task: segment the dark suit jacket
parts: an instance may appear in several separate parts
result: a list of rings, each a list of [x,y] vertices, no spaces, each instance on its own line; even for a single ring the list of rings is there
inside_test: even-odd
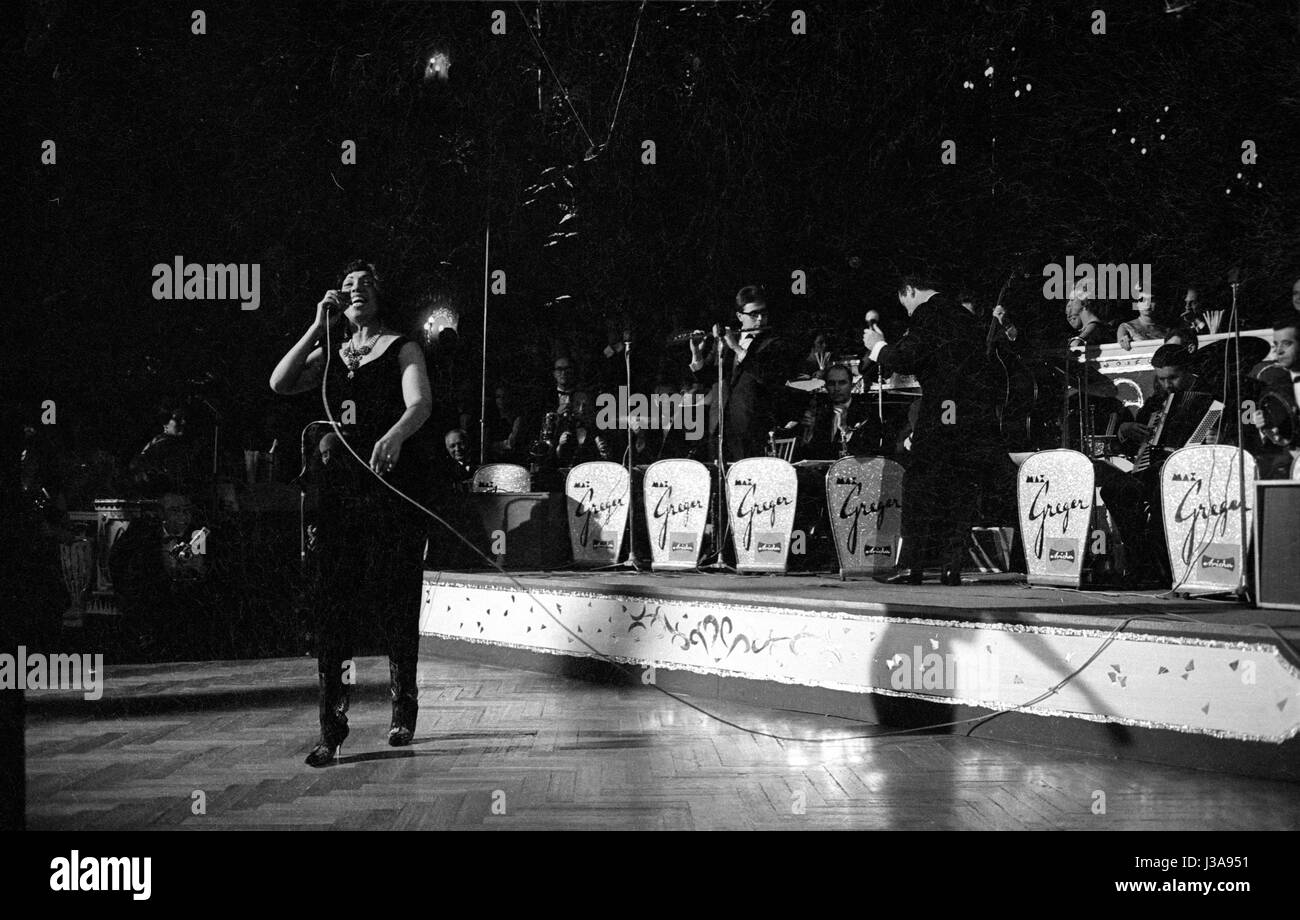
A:
[[[987,444],[998,441],[993,380],[985,346],[985,330],[982,323],[948,295],[937,293],[913,312],[906,335],[881,349],[877,359],[885,376],[898,373],[915,375],[922,392],[911,444],[914,458],[931,451],[946,452],[956,445]]]
[[[791,408],[785,385],[798,368],[798,357],[778,334],[765,328],[753,338],[743,361],[737,362],[735,352],[724,348],[723,366],[724,432],[724,454],[727,462],[765,454],[769,432],[790,419]],[[717,371],[712,363],[693,373],[697,382],[706,386],[715,381]]]

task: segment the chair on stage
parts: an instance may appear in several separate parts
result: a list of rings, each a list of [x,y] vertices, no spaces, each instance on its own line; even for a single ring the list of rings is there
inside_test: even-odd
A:
[[[797,439],[793,437],[785,438],[776,438],[773,431],[769,436],[769,442],[767,456],[775,457],[792,463]]]
[[[526,493],[531,491],[531,476],[526,468],[517,464],[498,463],[481,466],[472,477],[471,492],[518,493]]]

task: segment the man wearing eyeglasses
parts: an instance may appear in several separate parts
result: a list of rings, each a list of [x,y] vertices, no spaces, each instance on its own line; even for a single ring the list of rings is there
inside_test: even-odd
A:
[[[793,376],[797,358],[782,338],[770,327],[768,296],[760,285],[746,285],[736,295],[736,314],[740,329],[724,329],[715,324],[712,335],[722,343],[722,372],[724,415],[724,457],[727,462],[765,454],[769,432],[776,428],[779,414],[788,406],[784,383]],[[716,367],[707,367],[716,359],[706,338],[691,338],[691,369],[697,381],[706,386],[715,381]]]

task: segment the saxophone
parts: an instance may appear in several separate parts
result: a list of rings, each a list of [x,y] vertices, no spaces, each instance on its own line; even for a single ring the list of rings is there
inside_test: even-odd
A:
[[[556,436],[559,418],[558,413],[554,411],[546,412],[539,436],[532,443],[529,451],[531,459],[531,471],[535,473],[546,460],[554,455]]]

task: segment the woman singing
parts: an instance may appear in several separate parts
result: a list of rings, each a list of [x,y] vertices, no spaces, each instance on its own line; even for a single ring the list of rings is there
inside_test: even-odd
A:
[[[388,645],[392,717],[387,743],[397,747],[412,743],[418,709],[416,683],[418,620],[422,587],[422,553],[427,529],[423,513],[385,486],[384,481],[420,502],[426,501],[427,450],[418,432],[431,414],[432,399],[423,355],[418,345],[387,326],[379,279],[371,263],[353,262],[346,269],[339,290],[328,291],[317,306],[314,323],[276,366],[270,381],[273,392],[287,395],[319,390],[324,375],[329,408],[345,439],[362,461],[341,445],[321,477],[320,514],[316,532],[318,558],[316,639],[320,688],[320,739],[305,761],[316,768],[334,761],[347,732],[348,687],[355,681],[352,654],[353,637],[364,616],[378,610]],[[324,352],[327,327],[332,354]]]

